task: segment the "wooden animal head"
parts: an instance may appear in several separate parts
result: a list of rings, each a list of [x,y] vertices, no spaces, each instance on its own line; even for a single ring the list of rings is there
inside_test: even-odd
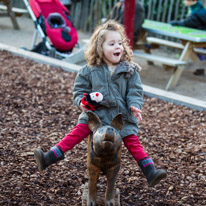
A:
[[[121,147],[122,143],[122,139],[119,133],[123,126],[122,118],[121,114],[116,115],[113,120],[112,119],[111,125],[102,126],[101,120],[99,118],[96,114],[92,112],[88,112],[89,119],[88,121],[88,125],[93,134],[92,142],[93,148],[94,153],[98,156],[106,156],[116,154]]]

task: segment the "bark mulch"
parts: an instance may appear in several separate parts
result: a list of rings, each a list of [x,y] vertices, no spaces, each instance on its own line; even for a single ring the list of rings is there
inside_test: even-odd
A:
[[[71,151],[67,152],[65,160],[51,166],[46,171],[38,172],[33,153],[34,148],[40,147],[45,151],[59,141],[76,123],[80,112],[72,103],[72,91],[75,74],[63,71],[57,68],[37,63],[14,55],[5,51],[0,51],[0,58],[0,205],[9,205],[30,206],[39,205],[43,206],[52,205],[72,205],[76,206],[81,205],[81,198],[83,186],[87,181],[86,158],[86,139]],[[158,168],[166,169],[168,174],[167,178],[154,188],[149,188],[145,178],[132,157],[123,145],[122,158],[122,165],[116,185],[120,189],[121,197],[121,205],[146,206],[202,206],[206,204],[206,113],[165,102],[158,99],[144,97],[143,120],[140,126],[139,139],[156,164]],[[100,184],[105,185],[105,177],[100,177]]]

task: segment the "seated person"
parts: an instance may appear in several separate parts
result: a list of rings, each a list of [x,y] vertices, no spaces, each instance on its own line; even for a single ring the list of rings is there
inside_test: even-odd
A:
[[[201,1],[195,0],[184,0],[184,4],[188,7],[189,7],[189,15],[184,19],[179,21],[175,20],[170,22],[171,25],[176,26],[181,26],[193,28],[202,30],[206,30],[206,10],[202,4]],[[198,69],[193,73],[196,75],[204,75],[204,69]],[[198,56],[200,60],[204,60],[205,59],[205,55],[198,55]]]
[[[135,0],[135,13],[134,30],[134,34],[133,43],[134,45],[137,41],[141,30],[141,27],[144,21],[145,15],[144,7],[142,5],[139,1],[140,0]],[[120,0],[120,1],[116,3],[116,4],[112,9],[107,19],[108,20],[112,19],[122,24],[123,24],[124,10],[124,0]]]

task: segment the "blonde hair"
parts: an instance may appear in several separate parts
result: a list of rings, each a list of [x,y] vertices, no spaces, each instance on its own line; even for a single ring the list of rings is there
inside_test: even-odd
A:
[[[86,52],[85,53],[85,57],[88,64],[88,65],[93,66],[98,66],[104,63],[103,56],[103,52],[102,45],[105,40],[105,37],[108,31],[116,31],[120,33],[122,40],[122,45],[124,50],[120,61],[126,61],[124,60],[131,61],[132,59],[132,55],[133,53],[129,46],[129,41],[126,36],[124,28],[122,25],[113,20],[110,20],[105,23],[96,27],[96,28],[90,39],[90,43],[88,48]]]

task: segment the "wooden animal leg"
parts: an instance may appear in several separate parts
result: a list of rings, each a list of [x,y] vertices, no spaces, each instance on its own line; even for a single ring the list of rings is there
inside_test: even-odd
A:
[[[107,187],[105,197],[106,195],[106,206],[114,206],[115,204],[115,192],[114,188],[117,177],[120,167],[120,165],[116,166],[108,170],[106,174],[107,180]]]
[[[95,206],[96,204],[96,196],[97,190],[96,192],[97,181],[99,177],[100,171],[98,168],[92,165],[90,165],[89,170],[89,176],[88,189],[87,206]]]

